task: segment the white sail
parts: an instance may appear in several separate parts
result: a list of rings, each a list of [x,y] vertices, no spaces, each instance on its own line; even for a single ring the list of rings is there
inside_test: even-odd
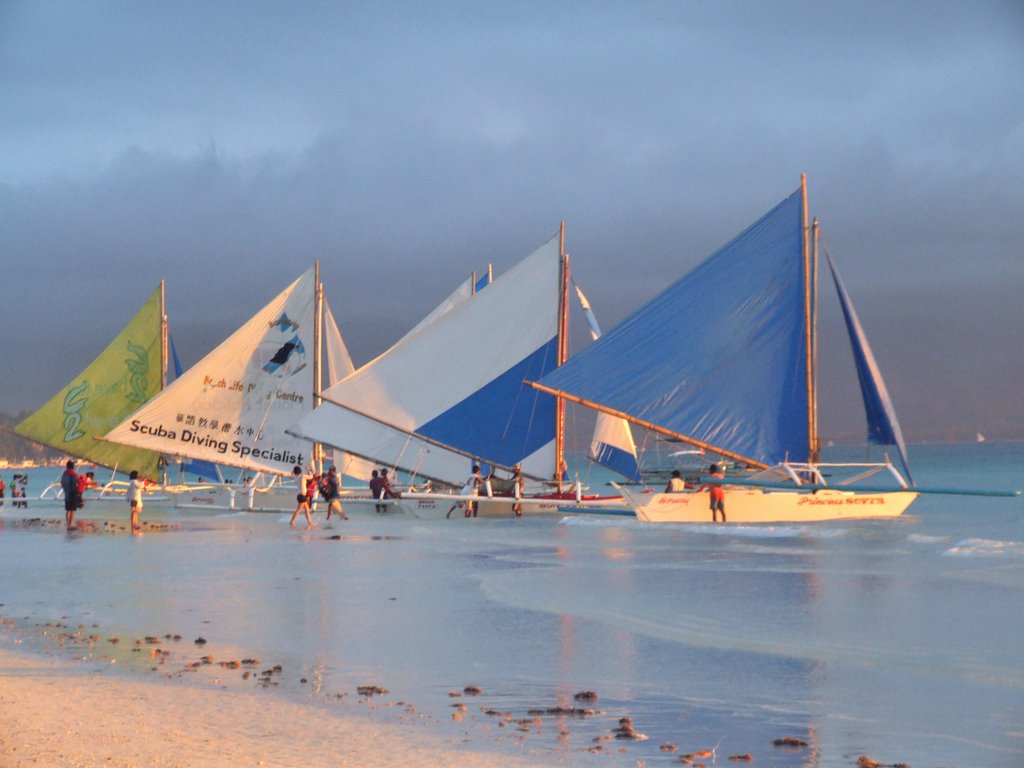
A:
[[[324,343],[328,386],[332,386],[352,373],[355,369],[348,351],[326,297],[323,300],[324,326]],[[342,452],[336,451],[333,457],[333,463],[342,475],[365,481],[370,479],[374,465],[371,461]]]
[[[637,458],[637,450],[629,423],[625,420],[599,411],[596,418],[594,432],[588,451],[588,458],[610,468],[631,480],[640,480],[640,473]],[[589,302],[578,284],[575,290],[589,328],[592,341],[597,341],[601,336],[601,329]]]
[[[295,465],[305,465],[310,446],[306,442],[285,433],[285,429],[313,408],[315,271],[310,269],[257,313],[248,322],[161,393],[106,435],[106,440],[156,451],[169,456],[183,456],[264,472],[288,475]]]
[[[529,371],[554,368],[557,349],[560,262],[559,241],[556,236],[468,301],[457,301],[371,362],[323,393],[324,404],[292,428],[293,434],[426,477],[462,483],[474,458],[506,466],[522,461],[524,473],[549,478],[554,469],[554,399],[537,397],[523,383]]]

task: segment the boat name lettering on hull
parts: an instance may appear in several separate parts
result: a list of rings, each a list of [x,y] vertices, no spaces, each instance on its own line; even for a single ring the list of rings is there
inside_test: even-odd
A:
[[[821,498],[804,497],[800,498],[798,503],[801,505],[884,505],[886,502],[884,498],[879,497],[849,496],[850,497],[819,499]]]

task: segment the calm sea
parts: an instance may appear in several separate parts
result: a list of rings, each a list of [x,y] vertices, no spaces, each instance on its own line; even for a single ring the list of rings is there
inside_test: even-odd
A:
[[[307,532],[289,528],[285,514],[188,515],[146,507],[145,518],[156,527],[137,538],[103,524],[128,515],[85,510],[95,529],[71,535],[5,503],[0,521],[0,640],[24,648],[73,655],[110,674],[183,677],[198,684],[266,688],[260,695],[299,697],[358,716],[406,723],[481,749],[507,750],[552,765],[669,765],[681,754],[716,748],[716,760],[748,752],[759,766],[850,766],[861,753],[887,764],[1016,768],[1024,764],[1024,501],[1019,499],[923,495],[900,520],[766,526],[648,525],[621,518],[416,521],[360,518]],[[922,486],[1024,488],[1024,443],[911,446],[915,478]],[[620,717],[629,717],[647,740],[609,739]],[[530,713],[559,706],[598,709],[590,717]],[[253,671],[220,667],[216,661],[259,657]],[[390,693],[366,699],[355,692],[362,685],[378,685]],[[34,471],[30,488],[37,493],[55,471]],[[773,747],[781,737],[800,737],[808,747]],[[215,660],[194,671],[180,671],[205,654]],[[582,690],[597,693],[596,704],[573,701]],[[448,695],[476,685],[480,695]],[[155,648],[171,651],[162,664]]]

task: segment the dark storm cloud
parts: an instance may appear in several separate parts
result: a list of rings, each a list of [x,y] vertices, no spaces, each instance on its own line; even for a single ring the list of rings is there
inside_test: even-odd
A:
[[[1010,3],[748,4],[379,4],[180,3],[171,5],[7,3],[0,10],[0,143],[0,247],[6,290],[0,312],[13,365],[0,366],[1,409],[33,408],[91,360],[164,277],[172,326],[185,362],[194,362],[319,257],[327,292],[357,363],[370,359],[435,305],[467,273],[493,262],[499,273],[547,239],[564,219],[577,277],[607,328],[796,188],[801,170],[809,173],[812,212],[822,217],[826,240],[853,292],[911,439],[949,429],[1024,432],[1019,392],[1024,375],[1024,314],[1016,295],[1024,284],[1024,80],[1024,15]],[[834,431],[856,431],[860,425],[842,411]],[[989,355],[978,339],[993,340],[1000,352]]]

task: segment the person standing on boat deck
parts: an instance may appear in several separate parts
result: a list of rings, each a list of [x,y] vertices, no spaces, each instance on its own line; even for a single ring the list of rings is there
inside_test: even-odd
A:
[[[710,506],[713,517],[713,522],[717,522],[717,515],[720,510],[723,522],[726,522],[726,516],[724,500],[724,488],[719,484],[706,484],[702,486],[708,489],[710,501]],[[724,480],[724,473],[718,464],[712,464],[709,469],[711,478]]]
[[[324,498],[328,502],[327,517],[329,521],[336,506],[339,517],[344,520],[348,519],[344,513],[340,498],[340,491],[336,468],[332,465],[322,486]]]
[[[0,478],[0,507],[2,507],[4,502],[4,496],[6,487],[4,482],[2,478]]]
[[[67,530],[71,530],[74,526],[74,515],[79,506],[78,481],[78,476],[75,470],[75,463],[69,459],[66,464],[66,468],[60,479],[63,494],[65,511],[66,513],[66,526]]]
[[[297,506],[290,520],[290,525],[294,526],[297,518],[300,512],[304,512],[307,522],[306,529],[314,527],[310,513],[310,505],[311,499],[307,491],[306,479],[302,476],[302,471],[300,466],[295,466],[293,470],[293,480],[297,493],[296,498]]]
[[[132,470],[130,474],[126,495],[130,507],[131,517],[131,524],[132,532],[136,533],[140,530],[139,519],[139,515],[143,506],[142,493],[143,495],[143,482],[139,480],[139,474],[137,470]]]
[[[378,470],[374,469],[371,473],[371,478],[369,482],[369,486],[371,497],[379,502],[382,497],[383,487],[383,483]],[[384,512],[384,504],[376,503],[375,509],[378,514]]]
[[[673,470],[671,477],[665,489],[664,493],[674,493],[683,491],[685,488],[685,484],[681,477],[681,472],[678,470]]]

